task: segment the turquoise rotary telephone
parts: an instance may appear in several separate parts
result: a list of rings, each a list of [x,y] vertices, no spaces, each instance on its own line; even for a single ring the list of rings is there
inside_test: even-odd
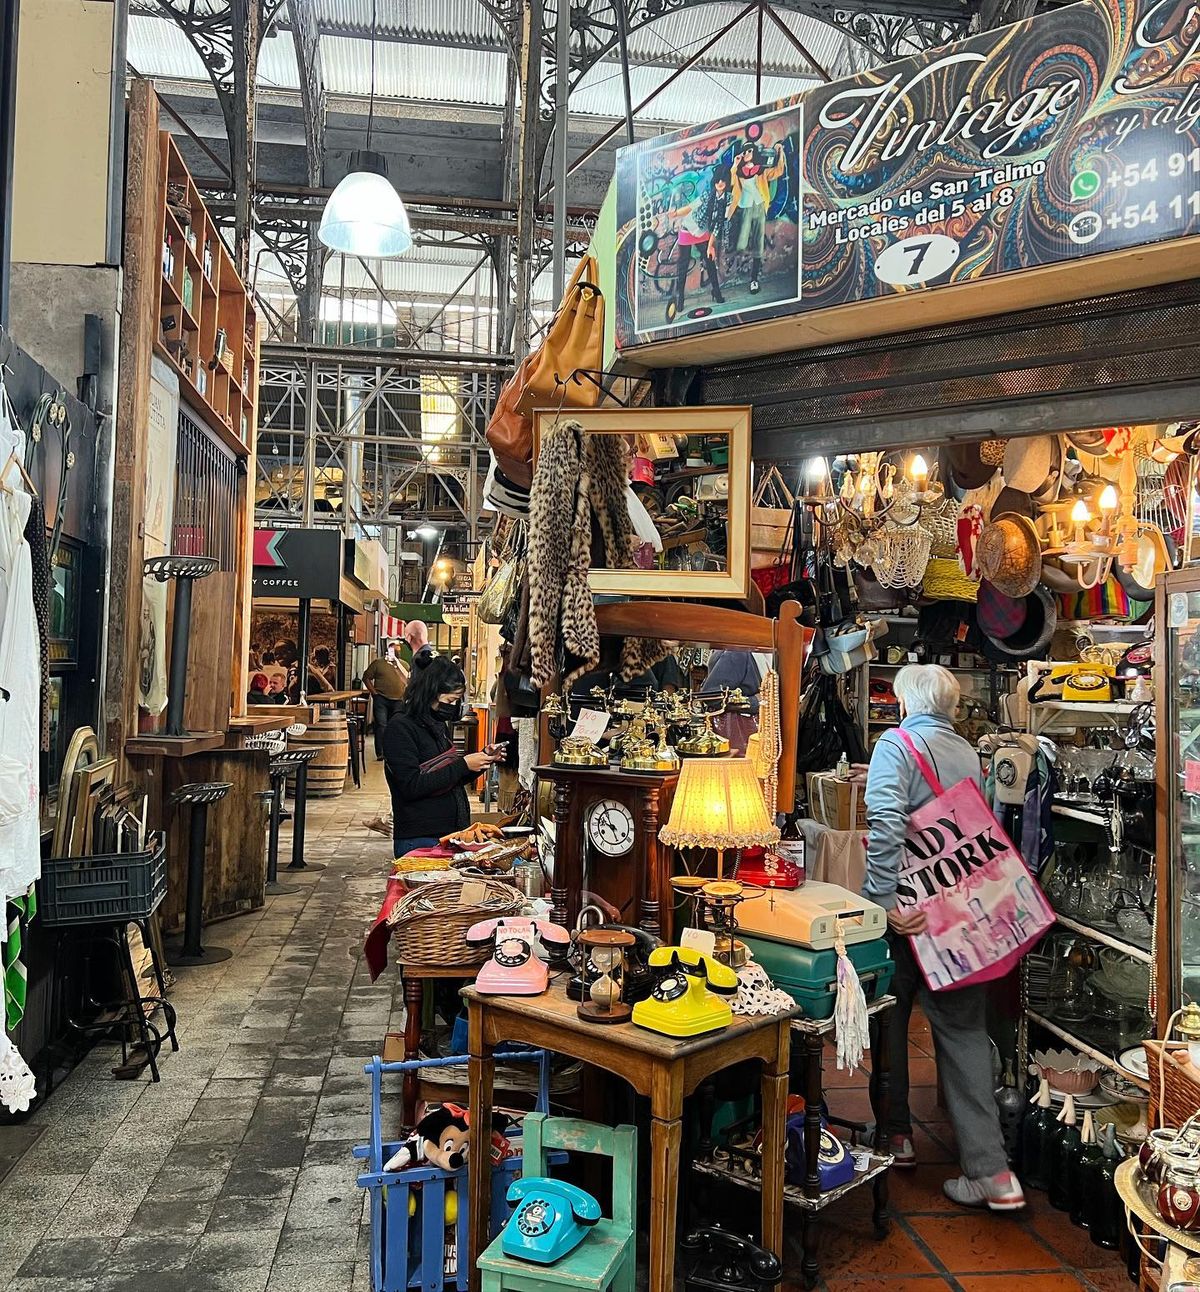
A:
[[[517,1178],[507,1189],[507,1201],[517,1205],[502,1233],[502,1249],[506,1256],[543,1264],[552,1264],[570,1253],[586,1238],[589,1231],[602,1218],[599,1203],[588,1193],[568,1183],[545,1177]]]

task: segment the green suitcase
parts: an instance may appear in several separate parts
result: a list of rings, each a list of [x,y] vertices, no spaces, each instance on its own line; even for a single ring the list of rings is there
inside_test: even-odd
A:
[[[821,1020],[831,1017],[834,1011],[836,999],[837,954],[833,949],[817,951],[752,936],[739,930],[739,936],[778,988],[789,994],[802,1008],[806,1017]],[[847,955],[858,973],[868,1003],[888,992],[894,969],[886,939],[879,939],[847,946]]]

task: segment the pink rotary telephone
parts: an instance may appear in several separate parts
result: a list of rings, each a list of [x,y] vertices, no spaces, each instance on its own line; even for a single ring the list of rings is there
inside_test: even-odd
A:
[[[467,930],[466,943],[475,947],[489,945],[493,948],[492,958],[480,969],[474,984],[479,992],[489,994],[538,995],[547,989],[549,978],[548,966],[535,954],[533,942],[539,938],[549,953],[563,952],[571,945],[568,930],[552,922],[523,917],[505,917],[476,923]]]

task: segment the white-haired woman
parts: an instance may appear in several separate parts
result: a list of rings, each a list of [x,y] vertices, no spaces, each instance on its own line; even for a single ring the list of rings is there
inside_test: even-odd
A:
[[[909,1105],[908,1026],[914,1002],[920,1002],[932,1031],[939,1074],[957,1140],[963,1176],[944,1182],[945,1194],[960,1205],[1012,1211],[1026,1205],[1020,1184],[1009,1168],[994,1097],[991,1052],[986,1025],[986,987],[976,985],[930,993],[912,952],[909,937],[926,930],[924,913],[903,913],[897,906],[897,887],[909,817],[934,796],[900,737],[890,730],[882,735],[874,748],[867,775],[867,872],[862,893],[888,911],[888,939],[896,968],[892,988],[898,1003],[887,1015],[891,1053],[889,1135],[897,1166],[916,1166]],[[968,778],[980,779],[980,763],[972,746],[954,731],[952,723],[961,692],[953,673],[938,665],[906,665],[893,680],[904,731],[932,765],[941,784],[948,788]]]

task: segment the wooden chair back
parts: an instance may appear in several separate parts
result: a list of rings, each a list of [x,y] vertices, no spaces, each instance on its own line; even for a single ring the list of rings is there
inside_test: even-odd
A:
[[[635,1228],[637,1175],[636,1148],[636,1128],[630,1125],[607,1126],[574,1118],[552,1117],[536,1112],[527,1115],[523,1124],[523,1175],[543,1177],[546,1173],[546,1155],[553,1150],[588,1153],[610,1158],[612,1162],[612,1221]]]

